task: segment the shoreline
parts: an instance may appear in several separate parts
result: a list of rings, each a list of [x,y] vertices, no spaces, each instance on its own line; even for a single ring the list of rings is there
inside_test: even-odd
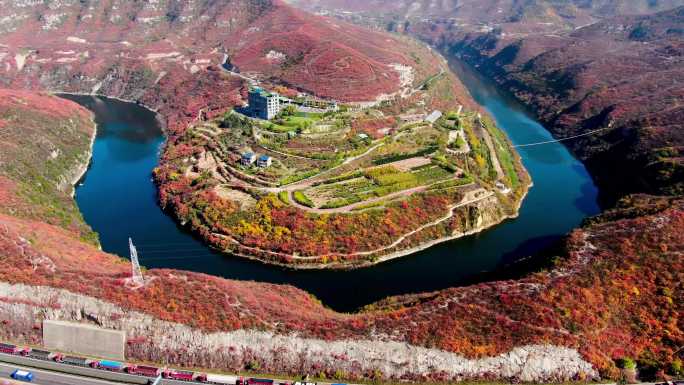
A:
[[[529,182],[521,198],[517,200],[513,213],[501,216],[491,223],[462,233],[445,236],[427,241],[415,246],[406,249],[396,250],[372,260],[367,260],[350,262],[320,263],[313,263],[291,264],[269,260],[254,255],[236,251],[228,252],[217,248],[201,239],[202,243],[210,250],[216,251],[228,256],[238,257],[268,265],[281,267],[293,270],[354,270],[369,267],[420,252],[436,245],[479,233],[498,225],[509,219],[518,218],[520,208],[529,191],[533,184],[523,164],[523,172],[529,177]],[[67,92],[52,90],[48,92],[57,97],[61,94],[82,96],[101,97],[115,100],[126,103],[131,103],[141,106],[154,113],[157,120],[161,124],[164,137],[163,147],[168,139],[162,117],[158,110],[139,102],[114,96],[110,96],[98,93],[76,92]],[[94,120],[94,113],[90,111],[94,128],[88,152],[88,160],[79,168],[78,177],[72,180],[71,198],[74,198],[77,185],[86,175],[91,163],[93,152],[93,147],[97,133],[97,125]],[[453,210],[461,206],[457,204],[450,208],[450,214],[446,220],[453,217]],[[171,216],[175,222],[185,228],[184,224],[180,223],[175,216]],[[437,225],[443,221],[423,228],[418,232]],[[159,206],[159,210],[166,211]],[[518,161],[522,165],[521,161],[518,157]]]
[[[115,96],[112,96],[100,93],[76,92],[71,92],[56,90],[48,90],[47,92],[55,96],[59,97],[58,93],[59,94],[81,96],[104,97],[102,98],[113,99],[122,102],[135,104],[144,108],[154,113],[156,120],[160,123],[160,127],[166,139],[168,139],[166,136],[166,122],[162,119],[162,115],[157,109],[136,100],[127,99]]]
[[[531,181],[527,186],[520,200],[518,200],[514,213],[501,216],[495,221],[487,225],[461,233],[442,237],[425,242],[410,248],[395,251],[378,258],[373,261],[366,260],[359,263],[340,263],[330,264],[312,263],[290,264],[268,260],[249,254],[237,252],[229,252],[207,245],[211,249],[222,253],[226,255],[236,256],[261,263],[267,265],[276,266],[296,271],[313,270],[336,270],[340,271],[347,270],[354,270],[369,267],[416,253],[430,248],[436,245],[479,233],[487,230],[502,223],[507,220],[517,218],[523,201],[527,196],[531,187],[534,187]],[[459,206],[449,209],[452,211]]]
[[[81,166],[76,168],[78,171],[75,176],[70,183],[71,190],[70,197],[75,200],[75,195],[76,189],[79,183],[84,179],[86,174],[89,169],[92,162],[94,144],[95,142],[98,130],[98,126],[95,120],[95,116],[93,112],[89,111],[91,115],[91,122],[93,127],[93,131],[91,135],[90,140],[89,146],[86,153],[86,160],[79,165]]]

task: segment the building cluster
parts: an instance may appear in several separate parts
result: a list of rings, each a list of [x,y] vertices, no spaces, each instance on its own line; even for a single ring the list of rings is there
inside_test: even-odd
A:
[[[272,159],[270,156],[263,154],[259,156],[252,152],[244,152],[241,157],[241,164],[245,166],[250,166],[256,163],[257,166],[263,168],[270,167],[272,163]]]

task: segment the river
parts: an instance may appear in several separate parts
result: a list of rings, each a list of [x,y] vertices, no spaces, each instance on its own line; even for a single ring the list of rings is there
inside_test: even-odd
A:
[[[341,311],[349,311],[391,295],[431,291],[492,278],[483,272],[500,271],[507,263],[527,257],[552,244],[577,225],[587,216],[598,213],[597,190],[583,165],[559,143],[520,148],[520,154],[534,184],[522,205],[519,217],[476,235],[440,244],[418,253],[371,267],[352,271],[299,271],[280,268],[214,252],[181,228],[157,206],[155,187],[151,180],[151,172],[157,164],[159,152],[164,139],[154,113],[138,105],[99,97],[62,95],[89,108],[95,113],[98,131],[94,146],[91,166],[76,191],[76,201],[87,223],[100,234],[101,247],[108,252],[128,257],[128,236],[132,237],[138,248],[141,264],[149,268],[169,268],[190,270],[236,279],[290,284],[310,292],[331,308]],[[552,139],[550,134],[526,112],[523,106],[511,97],[499,91],[491,81],[483,78],[471,68],[461,63],[453,63],[453,67],[476,101],[487,109],[515,145]]]

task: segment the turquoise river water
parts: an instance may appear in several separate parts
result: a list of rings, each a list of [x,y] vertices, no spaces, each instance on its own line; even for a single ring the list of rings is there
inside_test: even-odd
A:
[[[484,272],[500,271],[511,262],[525,258],[549,246],[579,224],[583,218],[598,213],[597,191],[584,166],[559,143],[520,148],[520,154],[534,184],[521,208],[519,217],[505,222],[479,234],[440,244],[418,253],[371,267],[352,271],[299,271],[280,268],[214,252],[181,228],[158,207],[156,197],[156,189],[150,178],[164,140],[154,113],[135,104],[97,97],[63,95],[95,111],[98,127],[91,166],[76,191],[76,200],[86,220],[99,234],[103,250],[128,257],[128,236],[132,237],[138,247],[141,263],[148,268],[170,268],[190,270],[236,279],[291,284],[312,293],[326,305],[340,311],[350,311],[387,296],[436,290],[492,278]],[[487,109],[515,145],[551,139],[551,135],[527,113],[517,101],[498,90],[494,84],[463,64],[454,63],[453,67],[478,103]]]

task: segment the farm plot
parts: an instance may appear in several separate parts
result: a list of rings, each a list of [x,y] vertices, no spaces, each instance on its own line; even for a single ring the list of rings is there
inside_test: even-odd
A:
[[[231,201],[236,202],[241,210],[246,210],[251,208],[256,205],[256,200],[250,195],[242,191],[230,188],[225,185],[218,185],[214,188],[214,192],[221,198],[227,199]]]
[[[409,171],[403,171],[391,166],[376,167],[359,172],[347,174],[353,179],[345,179],[346,176],[337,177],[335,183],[322,183],[306,190],[306,195],[310,197],[316,207],[325,208],[337,208],[346,206],[371,199],[380,198],[398,192],[432,184],[454,178],[453,173],[437,165],[425,164]]]
[[[283,149],[289,153],[309,157],[320,159],[343,159],[349,156],[352,156],[351,152],[362,152],[370,146],[370,143],[359,139],[355,137],[328,135],[318,137],[298,136],[289,140],[283,145]]]

